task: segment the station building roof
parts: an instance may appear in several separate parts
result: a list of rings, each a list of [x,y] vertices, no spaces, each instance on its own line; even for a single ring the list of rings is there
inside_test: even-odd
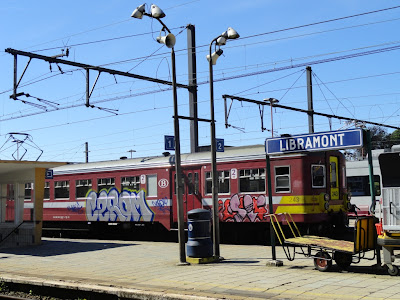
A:
[[[0,183],[11,183],[16,181],[19,182],[34,182],[35,178],[35,170],[39,168],[42,169],[47,169],[52,168],[66,164],[67,163],[61,162],[52,162],[30,161],[3,160],[0,160]]]

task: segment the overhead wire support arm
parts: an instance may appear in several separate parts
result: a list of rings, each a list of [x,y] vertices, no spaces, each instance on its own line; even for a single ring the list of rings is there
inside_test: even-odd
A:
[[[127,72],[96,66],[70,61],[58,58],[41,55],[35,53],[27,52],[8,48],[4,51],[15,56],[14,57],[14,88],[16,92],[17,83],[16,76],[17,78],[16,67],[17,55],[26,56],[26,57],[38,59],[46,61],[50,63],[62,64],[76,67],[89,70],[95,70],[99,72],[103,72],[108,73],[112,75],[116,75],[138,79],[157,83],[172,86],[172,82],[160,79],[144,76]],[[180,88],[190,89],[191,87],[188,85],[177,83],[176,82],[176,86]]]
[[[226,97],[223,96],[224,100],[225,114],[225,128],[227,128],[231,126],[228,122],[229,115],[232,107],[233,101],[233,99],[231,99],[231,102],[228,110],[227,106],[227,102]]]
[[[264,122],[263,116],[264,118],[264,105],[259,104],[258,108],[259,106],[259,108],[261,123],[261,128],[262,132],[267,129],[264,127],[264,123],[263,120]]]
[[[225,128],[231,127],[235,127],[228,123],[228,120],[233,103],[233,100],[243,101],[246,102],[250,102],[258,104],[260,116],[261,124],[261,130],[262,132],[266,130],[270,131],[264,127],[264,105],[269,105],[269,102],[257,101],[243,98],[234,96],[227,95],[223,95],[224,100],[225,112]],[[227,106],[227,98],[231,98],[231,102],[229,108],[229,110]]]
[[[289,110],[300,112],[308,114],[311,112],[308,110],[303,109],[287,106],[285,106],[280,104],[262,101],[250,99],[245,98],[232,95],[225,95],[227,94],[221,96],[225,99],[228,98],[235,100],[253,103],[260,105],[271,105],[272,107],[276,107]],[[335,118],[341,120],[353,121],[379,126],[395,129],[400,129],[400,127],[385,124],[367,121],[358,119],[341,116],[340,116],[313,111],[312,113],[315,115],[323,116],[329,118]]]
[[[33,58],[29,58],[29,60],[22,73],[20,78],[17,83],[16,81],[17,77],[17,55],[14,55],[14,81],[13,94],[9,97],[15,100],[17,100],[16,98],[18,97],[17,93],[17,89],[28,67],[32,59]]]
[[[28,67],[32,59],[33,58],[30,58],[22,73],[20,78],[17,83],[17,54],[14,54],[14,77],[13,90],[13,94],[11,95],[10,96],[11,99],[17,100],[17,97],[24,93],[21,93],[17,94],[17,89]]]
[[[90,91],[89,90],[89,84],[90,86],[89,78],[89,74],[90,70],[88,69],[86,69],[86,103],[86,107],[90,107],[91,106],[89,102],[90,102],[90,98],[93,92],[99,78],[101,73],[100,70],[96,78]]]

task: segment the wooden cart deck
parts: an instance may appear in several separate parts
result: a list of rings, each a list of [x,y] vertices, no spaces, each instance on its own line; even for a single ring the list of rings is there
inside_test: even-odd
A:
[[[347,241],[343,240],[336,240],[324,237],[316,236],[302,236],[300,237],[288,238],[284,240],[285,243],[293,245],[302,246],[309,246],[318,248],[319,247],[326,249],[354,254],[354,242]]]

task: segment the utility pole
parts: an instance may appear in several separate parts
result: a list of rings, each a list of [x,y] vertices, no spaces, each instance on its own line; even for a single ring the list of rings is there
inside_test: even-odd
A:
[[[188,87],[189,97],[189,112],[191,120],[190,121],[190,145],[191,153],[198,152],[199,143],[198,138],[198,117],[197,94],[197,78],[196,55],[195,32],[195,26],[191,24],[187,24],[187,37],[188,59],[188,81],[189,89]]]
[[[307,77],[307,88],[308,108],[308,117],[309,133],[314,133],[314,120],[313,115],[314,117],[313,102],[312,82],[312,70],[310,66],[308,66],[306,67]]]

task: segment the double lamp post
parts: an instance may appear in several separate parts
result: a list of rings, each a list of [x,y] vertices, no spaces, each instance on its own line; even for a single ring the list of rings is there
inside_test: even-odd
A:
[[[145,3],[135,9],[131,15],[131,17],[142,19],[143,16],[147,16],[157,20],[162,26],[159,37],[157,37],[157,42],[164,44],[171,49],[172,80],[174,115],[175,156],[176,186],[177,201],[178,221],[178,236],[180,252],[180,264],[186,264],[185,249],[184,216],[183,207],[183,193],[181,183],[182,174],[181,173],[181,158],[180,147],[179,124],[176,78],[176,68],[174,46],[176,42],[176,38],[167,27],[160,19],[166,15],[157,5],[151,4],[150,14],[145,11]],[[213,77],[213,67],[219,57],[223,52],[220,46],[226,44],[227,39],[236,39],[240,36],[233,28],[229,27],[226,31],[211,41],[209,48],[209,54],[207,58],[209,62],[210,94],[210,108],[211,154],[212,195],[213,213],[213,252],[215,257],[219,259],[220,255],[219,243],[220,239],[219,230],[218,201],[218,177],[216,159],[216,140],[215,127],[214,104]],[[212,45],[215,43],[216,50],[212,54]],[[161,36],[162,31],[165,35]]]

